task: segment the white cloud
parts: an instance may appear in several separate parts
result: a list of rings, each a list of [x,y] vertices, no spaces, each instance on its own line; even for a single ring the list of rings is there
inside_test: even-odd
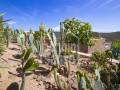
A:
[[[105,0],[107,1],[103,3],[97,8],[101,8],[109,4],[115,0]]]
[[[89,0],[89,2],[84,5],[86,6],[82,6],[85,8],[88,7],[92,7],[90,6],[92,5],[97,1],[99,0]]]
[[[60,25],[57,26],[52,28],[54,31],[60,31]]]
[[[8,24],[11,25],[16,24],[16,22],[14,21],[9,21]]]

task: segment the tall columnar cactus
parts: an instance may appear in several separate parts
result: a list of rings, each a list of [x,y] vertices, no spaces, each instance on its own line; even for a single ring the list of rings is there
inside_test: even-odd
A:
[[[24,33],[22,29],[21,28],[18,32],[17,43],[23,48],[25,44],[25,37]]]
[[[63,80],[62,80],[57,72],[57,69],[54,69],[54,77],[56,85],[58,90],[71,90],[70,86],[67,84],[69,83],[67,83]]]
[[[4,36],[3,32],[0,32],[0,56],[2,54],[5,49],[5,47]]]
[[[29,44],[32,45],[34,40],[34,37],[32,32],[31,30],[28,38],[29,38]]]
[[[32,47],[33,53],[37,54],[39,57],[40,58],[43,53],[43,43],[38,40],[34,40],[34,44],[33,42]]]
[[[17,30],[12,30],[11,33],[11,38],[12,42],[15,42],[16,44],[17,40],[18,34]]]
[[[52,48],[52,50],[53,54],[52,54],[55,61],[56,66],[57,65],[60,65],[59,58],[59,56],[56,49],[57,42],[55,34],[52,32],[47,32],[47,35],[50,41]]]
[[[65,64],[66,69],[67,71],[66,72],[68,78],[70,74],[70,64],[68,60]]]
[[[6,42],[6,43],[7,48],[9,44],[11,39],[11,31],[8,25],[7,25],[5,29],[4,30],[4,34]]]

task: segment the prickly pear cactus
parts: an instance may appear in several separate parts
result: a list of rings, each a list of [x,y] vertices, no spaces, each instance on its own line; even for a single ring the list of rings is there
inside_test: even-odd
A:
[[[97,78],[98,79],[94,80],[94,82],[95,90],[104,90],[104,88],[102,82],[100,78],[100,72],[101,68],[100,67],[96,69],[95,70],[95,74]]]

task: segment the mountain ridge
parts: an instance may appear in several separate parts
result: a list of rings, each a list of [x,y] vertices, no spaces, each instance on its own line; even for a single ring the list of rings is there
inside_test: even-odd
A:
[[[94,36],[97,38],[101,37],[106,39],[106,42],[112,42],[112,41],[120,39],[120,31],[115,31],[117,32],[93,32]],[[55,33],[58,39],[60,36],[60,32],[56,31]]]

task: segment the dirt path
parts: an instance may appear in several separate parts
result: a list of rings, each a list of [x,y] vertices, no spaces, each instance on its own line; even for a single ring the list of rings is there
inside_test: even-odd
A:
[[[0,65],[3,64],[1,65],[9,68],[0,68],[1,77],[0,80],[0,90],[7,90],[7,88],[11,83],[16,82],[20,85],[21,83],[21,77],[15,76],[19,74],[17,73],[16,69],[20,64],[20,60],[18,59],[16,59],[12,56],[17,54],[19,53],[19,49],[18,51],[19,47],[15,44],[10,44],[8,50],[7,48],[5,53],[4,51],[4,55],[3,53],[2,58],[6,60],[4,62],[3,59],[0,63]],[[44,90],[43,86],[40,87],[37,82],[33,77],[35,77],[35,75],[31,74],[33,75],[27,76],[26,81],[26,89],[24,90]]]

